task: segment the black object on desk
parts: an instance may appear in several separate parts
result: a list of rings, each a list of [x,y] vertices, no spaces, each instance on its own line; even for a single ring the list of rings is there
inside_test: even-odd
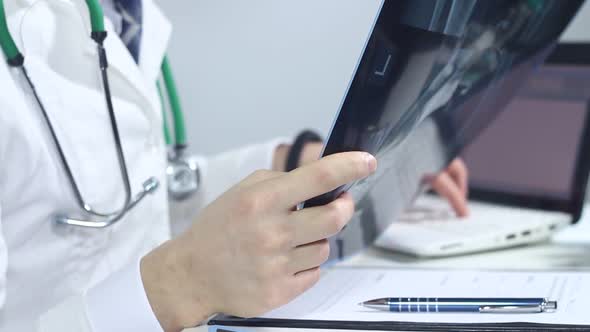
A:
[[[334,330],[362,330],[385,331],[404,331],[421,332],[425,331],[446,332],[452,331],[461,332],[522,332],[526,331],[537,332],[541,331],[554,332],[562,331],[575,332],[590,331],[590,326],[570,325],[539,324],[533,323],[487,323],[483,324],[467,323],[426,323],[406,322],[384,321],[380,322],[330,321],[300,320],[262,319],[258,318],[250,319],[245,319],[223,316],[217,316],[209,322],[210,332],[239,332],[241,328],[251,327],[268,328],[303,329]]]

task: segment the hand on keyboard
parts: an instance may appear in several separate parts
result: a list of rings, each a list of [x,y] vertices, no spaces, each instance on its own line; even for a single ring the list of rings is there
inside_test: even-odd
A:
[[[454,212],[447,208],[426,207],[422,206],[417,206],[411,208],[402,214],[398,219],[398,221],[403,222],[414,222],[435,221],[456,220],[457,218]]]
[[[469,214],[469,210],[467,205],[468,189],[468,171],[464,162],[459,158],[457,158],[443,171],[437,175],[428,177],[427,180],[431,186],[437,193],[448,201],[458,217],[467,217]]]

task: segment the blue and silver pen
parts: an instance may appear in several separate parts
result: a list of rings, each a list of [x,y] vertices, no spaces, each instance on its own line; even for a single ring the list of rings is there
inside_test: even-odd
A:
[[[386,311],[402,313],[540,313],[548,311],[553,311],[557,309],[557,301],[553,301],[543,298],[413,298],[401,297],[399,298],[387,298],[377,299],[359,303],[363,307]]]

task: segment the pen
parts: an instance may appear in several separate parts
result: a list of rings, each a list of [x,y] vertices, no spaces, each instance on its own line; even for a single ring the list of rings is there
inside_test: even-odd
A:
[[[553,311],[557,309],[557,301],[552,301],[545,298],[414,298],[401,297],[397,298],[382,298],[359,303],[363,307],[386,311],[402,313],[540,313],[548,311]]]

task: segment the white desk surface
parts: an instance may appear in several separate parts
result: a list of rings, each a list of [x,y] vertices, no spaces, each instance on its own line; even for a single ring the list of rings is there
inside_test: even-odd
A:
[[[564,230],[545,243],[477,254],[453,257],[432,259],[422,259],[374,248],[368,249],[363,253],[339,264],[339,266],[364,266],[402,268],[419,268],[429,269],[433,268],[460,269],[532,270],[569,270],[590,269],[590,205],[586,205],[584,215],[578,224]],[[188,332],[207,331],[207,326],[186,330]],[[272,331],[272,329],[261,329],[260,331]]]

